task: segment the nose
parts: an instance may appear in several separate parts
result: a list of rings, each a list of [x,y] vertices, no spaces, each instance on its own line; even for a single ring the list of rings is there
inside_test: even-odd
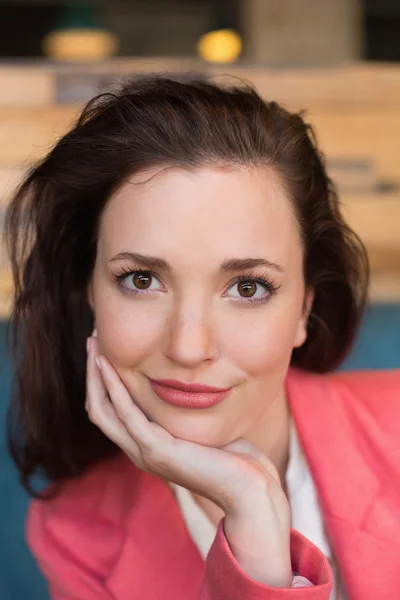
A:
[[[188,368],[194,368],[203,362],[216,359],[218,355],[218,343],[215,324],[209,311],[200,308],[196,311],[193,306],[188,310],[181,310],[171,317],[169,322],[167,335],[165,352],[168,357],[176,363]]]

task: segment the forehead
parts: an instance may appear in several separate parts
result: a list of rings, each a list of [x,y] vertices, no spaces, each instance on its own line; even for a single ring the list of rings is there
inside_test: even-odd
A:
[[[151,254],[171,252],[173,257],[174,250],[182,255],[182,248],[187,250],[195,246],[204,252],[216,254],[216,258],[264,253],[268,259],[273,260],[271,253],[282,260],[300,246],[299,232],[292,205],[278,175],[272,170],[264,168],[201,168],[189,170],[171,167],[162,169],[158,168],[139,173],[129,178],[110,199],[103,213],[100,225],[100,240],[110,252],[134,250]]]

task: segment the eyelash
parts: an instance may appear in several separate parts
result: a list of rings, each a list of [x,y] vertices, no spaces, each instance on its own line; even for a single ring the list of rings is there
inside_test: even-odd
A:
[[[263,286],[269,293],[267,297],[252,299],[251,298],[247,299],[238,300],[239,303],[250,304],[262,304],[268,301],[278,290],[281,287],[265,273],[259,277],[253,277],[244,273],[237,276],[237,278],[232,282],[230,287],[243,282],[248,282],[257,283]],[[138,268],[134,270],[126,269],[122,269],[117,273],[112,275],[114,281],[124,293],[133,294],[137,296],[146,295],[149,293],[144,290],[132,290],[128,289],[122,285],[122,282],[127,276],[139,273],[144,273],[149,275],[158,279],[157,274],[150,270]]]

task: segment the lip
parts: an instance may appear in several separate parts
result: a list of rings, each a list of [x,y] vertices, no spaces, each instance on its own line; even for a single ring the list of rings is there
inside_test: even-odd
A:
[[[171,379],[158,379],[156,380],[148,378],[150,381],[159,385],[168,387],[190,393],[217,393],[226,391],[232,388],[219,388],[211,386],[199,384],[190,384]]]
[[[216,392],[195,392],[185,391],[165,385],[161,385],[158,381],[149,379],[150,385],[159,398],[171,405],[186,408],[209,408],[222,402],[227,397],[230,392],[231,388]]]

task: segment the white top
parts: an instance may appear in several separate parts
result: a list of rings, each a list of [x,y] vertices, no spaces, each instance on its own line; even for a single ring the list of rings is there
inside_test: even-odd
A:
[[[348,600],[337,568],[334,556],[324,527],[315,486],[297,435],[296,429],[293,421],[291,419],[290,436],[289,461],[286,474],[286,480],[292,520],[292,528],[300,532],[322,551],[330,562],[334,578],[334,583],[330,600]],[[181,509],[183,517],[193,540],[205,560],[215,537],[217,529],[203,509],[199,506],[190,492],[185,488],[169,482],[170,486],[174,492]]]

